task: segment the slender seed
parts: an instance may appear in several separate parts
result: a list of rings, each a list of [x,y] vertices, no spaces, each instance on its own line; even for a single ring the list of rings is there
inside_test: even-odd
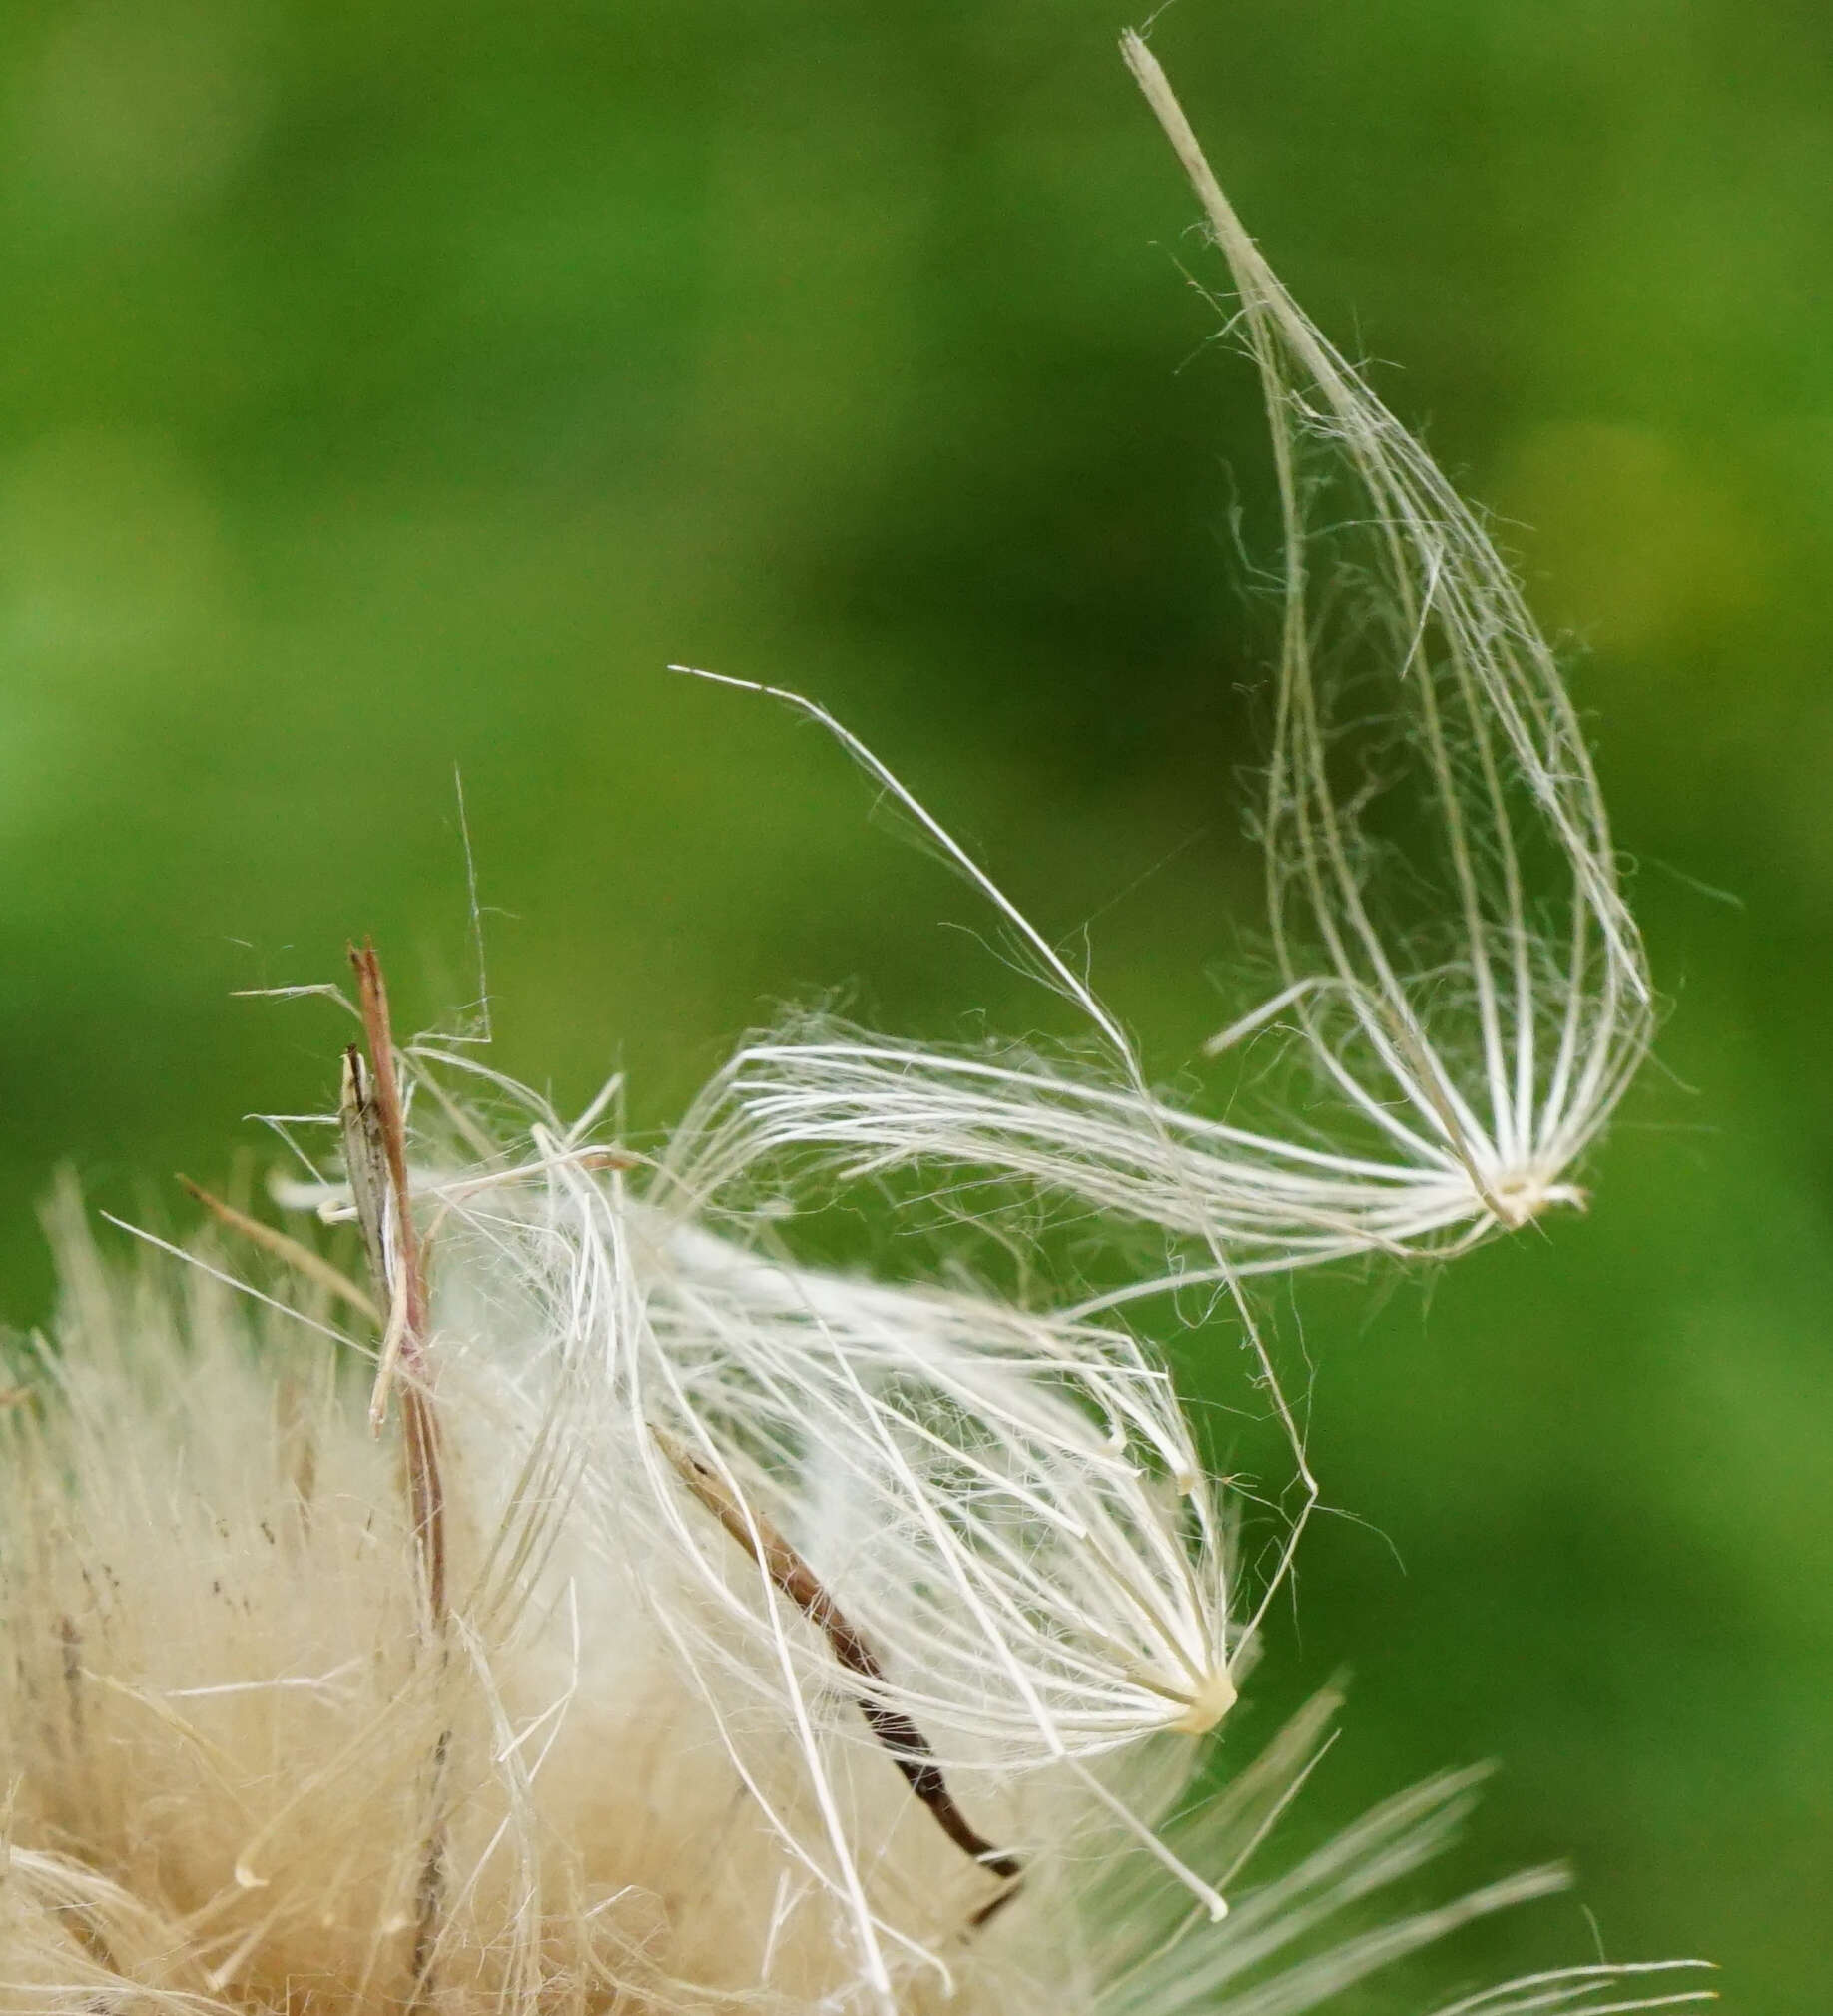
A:
[[[875,1686],[884,1683],[885,1672],[866,1639],[844,1615],[805,1559],[758,1512],[742,1505],[716,1471],[666,1432],[652,1426],[652,1435],[691,1493],[765,1572],[772,1583],[822,1632],[841,1667]],[[927,1808],[945,1835],[967,1856],[1014,1886],[1023,1872],[1020,1859],[995,1847],[974,1829],[953,1798],[929,1741],[907,1715],[864,1694],[854,1696],[861,1713],[916,1797]],[[977,1927],[1014,1893],[1009,1888],[971,1920]]]

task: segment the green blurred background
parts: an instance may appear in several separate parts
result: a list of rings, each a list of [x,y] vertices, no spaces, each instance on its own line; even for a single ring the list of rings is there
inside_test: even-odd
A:
[[[1265,626],[1245,608],[1227,518],[1268,549],[1257,394],[1178,266],[1213,280],[1181,181],[1118,59],[1106,0],[842,0],[814,7],[81,0],[0,7],[0,1307],[30,1323],[50,1294],[33,1208],[65,1160],[101,1203],[169,1213],[164,1172],[222,1173],[249,1113],[322,1103],[339,1030],[320,1005],[235,1002],[232,989],[337,977],[344,934],[371,930],[389,956],[402,1017],[426,1021],[475,995],[451,773],[461,764],[488,928],[500,1062],[575,1099],[622,1063],[639,1123],[662,1121],[771,1001],[853,981],[861,1008],[904,1030],[1026,1029],[1045,1008],[953,922],[979,924],[967,892],[873,825],[864,784],[822,740],[765,706],[663,676],[676,657],[817,692],[905,773],[1053,933],[1090,926],[1097,980],[1169,1071],[1225,1016],[1210,972],[1258,917],[1240,824]],[[1472,489],[1504,517],[1541,613],[1589,647],[1576,670],[1670,1011],[1657,1062],[1593,1166],[1597,1203],[1416,1286],[1304,1281],[1284,1324],[1314,1362],[1314,1456],[1345,1519],[1320,1526],[1244,1726],[1351,1665],[1349,1735],[1308,1797],[1315,1826],[1448,1761],[1506,1759],[1458,1874],[1568,1853],[1612,1955],[1710,1954],[1738,2011],[1808,2011],[1833,2001],[1833,1466],[1827,1459],[1833,763],[1826,648],[1833,494],[1833,14],[1804,0],[1181,0],[1154,38],[1245,217],[1296,291]],[[1424,1970],[1437,1986],[1594,1948],[1572,1901],[1468,1936]],[[1181,1344],[1197,1381],[1233,1347],[1214,1336]]]

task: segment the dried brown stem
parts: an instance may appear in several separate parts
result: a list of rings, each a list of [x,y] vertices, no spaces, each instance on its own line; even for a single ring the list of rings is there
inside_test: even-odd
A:
[[[427,1297],[421,1248],[414,1225],[407,1167],[404,1105],[400,1094],[385,984],[373,943],[349,949],[369,1054],[367,1071],[355,1050],[346,1051],[340,1109],[351,1194],[380,1295],[389,1311],[373,1410],[385,1405],[387,1385],[396,1358],[405,1374],[401,1389],[403,1447],[410,1518],[426,1599],[429,1633],[443,1665],[448,1627],[445,1510],[436,1419],[426,1378]],[[424,2007],[444,1894],[443,1811],[450,1731],[444,1729],[436,1741],[430,1765],[430,1821],[416,1897],[416,1927],[410,1964],[411,2008]]]
[[[354,1051],[346,1053],[342,1113],[346,1159],[356,1210],[389,1313],[378,1391],[381,1396],[396,1353],[405,1373],[401,1405],[410,1513],[424,1578],[429,1612],[436,1630],[443,1630],[447,1614],[445,1521],[436,1424],[423,1378],[426,1323],[426,1289],[412,1213],[406,1157],[405,1119],[395,1064],[386,989],[373,944],[349,950],[369,1051],[368,1071]]]
[[[394,1227],[401,1273],[405,1288],[410,1343],[404,1355],[410,1368],[416,1364],[425,1328],[425,1288],[409,1200],[404,1109],[399,1090],[386,990],[379,961],[371,942],[358,949],[352,946],[348,955],[358,983],[360,1008],[368,1046],[375,1129],[394,1206]]]

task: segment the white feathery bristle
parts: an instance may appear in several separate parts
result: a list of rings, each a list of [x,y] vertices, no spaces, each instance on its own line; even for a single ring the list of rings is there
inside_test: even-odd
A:
[[[1110,1056],[1105,1075],[1017,1048],[971,1056],[811,1024],[744,1047],[703,1112],[699,1182],[715,1190],[772,1156],[824,1154],[854,1177],[917,1163],[996,1173],[1216,1250],[1120,1290],[1115,1300],[1375,1252],[1443,1254],[1582,1199],[1569,1174],[1619,1101],[1650,1043],[1654,1005],[1638,934],[1623,897],[1595,769],[1557,663],[1482,524],[1428,455],[1293,302],[1236,219],[1150,51],[1129,35],[1124,53],[1194,184],[1239,296],[1238,328],[1263,381],[1283,520],[1282,613],[1273,749],[1260,825],[1277,992],[1206,1046],[1215,1056],[1268,1029],[1283,1029],[1329,1098],[1308,1097],[1302,1135],[1283,1111],[1259,1128],[1202,1119],[1150,1087],[1128,1036],[1086,983],[882,762],[811,701],[762,687],[823,723],[994,906],[1022,960],[1085,1014]],[[1425,925],[1412,933],[1386,918],[1396,891],[1424,892]],[[1367,806],[1400,796],[1409,803],[1385,837]],[[1328,565],[1318,549],[1348,540],[1357,548]],[[1334,533],[1314,532],[1326,488]]]
[[[0,1508],[0,1764],[10,1785],[0,1883],[0,2001],[23,2016],[142,2009],[170,2016],[375,2016],[405,2009],[477,2012],[887,2011],[1028,2016],[1179,2016],[1197,2006],[1251,2016],[1303,2011],[1462,1922],[1550,1887],[1537,1873],[1370,1932],[1344,1920],[1446,1843],[1470,1790],[1464,1777],[1406,1793],[1283,1873],[1259,1874],[1266,1839],[1317,1760],[1334,1702],[1321,1700],[1162,1840],[1143,1831],[1187,1787],[1203,1751],[1192,1737],[1096,1726],[1087,1760],[1007,1732],[944,1572],[889,1496],[837,1513],[820,1467],[789,1452],[738,1449],[747,1423],[787,1419],[705,1404],[729,1338],[686,1366],[675,1422],[721,1455],[758,1516],[794,1534],[863,1640],[879,1632],[884,1683],[868,1682],[670,1473],[631,1460],[657,1439],[625,1410],[677,1394],[641,1385],[644,1344],[608,1356],[591,1327],[546,1328],[523,1259],[524,1217],[441,1228],[430,1241],[434,1399],[450,1537],[447,1628],[432,1637],[395,1443],[369,1433],[360,1364],[206,1272],[151,1257],[135,1276],[101,1262],[67,1204],[58,1231],[65,1312],[35,1366],[34,1398],[11,1409]],[[944,1331],[933,1377],[953,1408],[1011,1411],[1031,1436],[1078,1452],[1054,1360],[956,1390]],[[898,1703],[936,1745],[930,1761],[994,1852],[962,1854],[867,1719]],[[1125,1536],[1095,1517],[1080,1569],[1042,1511],[1024,1601],[1125,1574]],[[833,1282],[695,1251],[682,1273],[758,1303],[821,1297]],[[551,1140],[510,1161],[427,1184],[440,1201],[515,1194],[505,1168],[553,1168]],[[896,1487],[933,1503],[1008,1492],[973,1465]],[[1022,1559],[1034,1516],[1018,1504],[980,1518]],[[603,1277],[574,1254],[552,1285],[589,1303]],[[1028,1657],[1015,1584],[993,1621]],[[1228,1896],[1226,1918],[1195,1908],[1183,1871]],[[898,1577],[937,1656],[895,1618]],[[630,1205],[631,1244],[658,1237],[651,1207]],[[1165,1601],[1154,1541],[1141,1607]],[[1469,2004],[1486,2012],[1566,2005],[1522,1999]],[[662,1330],[679,1348],[690,1302]]]
[[[1059,1764],[1069,1779],[1153,1735],[1205,1733],[1235,1700],[1222,1516],[1167,1373],[1123,1330],[1038,1317],[983,1294],[877,1284],[764,1256],[635,1194],[625,1170],[594,1168],[539,1119],[524,1181],[433,1180],[447,1258],[435,1307],[442,1337],[483,1339],[505,1325],[526,1341],[516,1393],[531,1425],[565,1405],[576,1456],[579,1515],[606,1559],[675,1563],[658,1621],[742,1771],[755,1727],[795,1729],[818,1805],[881,1747],[861,1704],[915,1726],[965,1802],[997,1804],[1025,1774]],[[787,1622],[762,1558],[772,1537],[786,1544],[872,1651],[873,1670],[837,1702],[833,1646]],[[862,1938],[876,1943],[852,1851],[832,1817],[820,1872],[859,1912]],[[1098,1799],[1145,1840],[1165,1792],[1140,1805],[1095,1778]],[[728,1713],[718,1696],[738,1685],[753,1712]],[[704,1476],[703,1501],[684,1482],[684,1460]],[[1211,1888],[1192,1873],[1189,1887],[1219,1910]]]
[[[1597,1132],[1647,1050],[1653,999],[1636,928],[1620,892],[1613,843],[1590,752],[1555,658],[1481,522],[1422,447],[1292,301],[1234,215],[1154,57],[1136,35],[1123,51],[1197,192],[1240,299],[1240,324],[1265,389],[1284,524],[1282,644],[1275,744],[1265,814],[1270,921],[1285,982],[1280,1010],[1294,1013],[1324,1073],[1402,1164],[1464,1175],[1472,1213],[1510,1227],[1572,1195],[1560,1178]],[[1333,745],[1349,724],[1329,706],[1325,628],[1345,582],[1313,572],[1304,458],[1315,446],[1348,491],[1339,513],[1362,534],[1369,568],[1356,611],[1362,644],[1380,658],[1375,705],[1404,715],[1434,836],[1428,872],[1454,927],[1443,960],[1421,972],[1381,933],[1370,883],[1381,860],[1365,837],[1360,801],[1376,791],[1375,776],[1345,777]],[[1306,964],[1312,944],[1327,955],[1321,970]]]

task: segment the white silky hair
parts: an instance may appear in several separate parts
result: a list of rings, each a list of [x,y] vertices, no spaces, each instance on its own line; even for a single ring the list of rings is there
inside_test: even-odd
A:
[[[203,2016],[749,2011],[1032,2016],[1300,2016],[1470,1920],[1559,1887],[1546,1869],[1386,1919],[1368,1906],[1446,1846],[1474,1792],[1472,1772],[1414,1787],[1283,1869],[1267,1845],[1326,1748],[1335,1698],[1321,1697],[1208,1795],[1197,1795],[1305,1521],[1301,1509],[1253,1601],[1234,1574],[1232,1518],[1165,1363],[1120,1311],[1174,1274],[1093,1299],[998,1293],[962,1263],[933,1283],[815,1266],[795,1248],[797,1184],[936,1159],[989,1169],[1181,1241],[1180,1269],[1230,1295],[1310,1506],[1317,1493],[1243,1280],[1346,1253],[1451,1246],[1567,1197],[1562,1171],[1605,1117],[1647,1039],[1648,990],[1571,707],[1479,526],[1268,275],[1212,184],[1151,57],[1130,37],[1127,55],[1205,197],[1267,385],[1287,519],[1286,636],[1267,823],[1279,993],[1246,1026],[1286,1013],[1367,1143],[1357,1151],[1204,1121],[1155,1093],[1121,1023],[886,768],[802,699],[984,891],[1047,981],[1082,1008],[1107,1052],[1103,1071],[801,1028],[747,1047],[654,1153],[607,1130],[615,1086],[574,1122],[455,1043],[393,1046],[374,954],[359,959],[369,1068],[345,1064],[344,1140],[374,1156],[275,1194],[333,1223],[356,1217],[379,1269],[372,1297],[300,1243],[219,1206],[223,1221],[285,1263],[270,1291],[210,1242],[132,1272],[100,1258],[67,1198],[56,1218],[63,1312],[6,1397],[0,1508],[0,1760],[9,1788],[0,1879],[0,1995],[7,2010]],[[1365,493],[1404,650],[1391,681],[1417,702],[1461,938],[1451,964],[1406,977],[1378,928],[1313,666],[1299,435],[1340,446]],[[1707,1999],[1683,1974],[1600,1962],[1471,1995],[1439,2016],[1593,2016]],[[1567,878],[1560,954],[1532,927],[1522,796]],[[392,1384],[425,1426],[397,1450],[373,1435]],[[367,1355],[384,1367],[367,1410],[350,1369]],[[1321,973],[1301,965],[1300,920],[1326,953]]]
[[[696,1598],[660,1619],[693,1676],[743,1676],[771,1716],[804,1732],[810,1780],[826,1800],[829,1744],[875,1740],[856,1711],[835,1715],[832,1649],[787,1628],[761,1565],[734,1583],[731,1538],[683,1488],[677,1449],[699,1463],[759,1536],[782,1536],[872,1646],[876,1668],[859,1694],[914,1723],[944,1770],[1001,1778],[1055,1763],[1159,1856],[1149,1823],[1089,1772],[1094,1760],[1163,1731],[1207,1732],[1235,1701],[1225,1520],[1166,1368],[1124,1329],[1037,1315],[983,1293],[885,1284],[798,1265],[744,1245],[634,1191],[629,1171],[602,1168],[541,1102],[528,1095],[532,1157],[425,1186],[445,1248],[472,1256],[452,1279],[489,1288],[490,1303],[467,1322],[481,1336],[502,1322],[535,1339],[527,1404],[545,1411],[556,1378],[570,1395],[581,1492],[603,1534],[661,1531]],[[882,1959],[859,1877],[836,1825],[830,1879],[852,1903],[874,1968]],[[468,1059],[422,1047],[415,1058],[475,1071]],[[1198,1875],[1179,1872],[1218,1915],[1223,1902]]]
[[[104,1262],[67,1198],[56,1229],[64,1311],[8,1418],[0,1510],[0,1761],[10,1788],[0,1882],[0,2004],[24,2012],[242,2016],[421,2009],[460,2012],[890,2011],[1108,2016],[1297,2016],[1472,1919],[1559,1888],[1560,1871],[1531,1870],[1443,1905],[1367,1922],[1372,1903],[1447,1845],[1476,1780],[1458,1773],[1401,1794],[1289,1867],[1267,1869],[1269,1840],[1326,1748],[1336,1700],[1324,1696],[1193,1805],[1205,1738],[1126,1665],[1166,1651],[1157,1636],[1215,1542],[1180,1506],[1190,1481],[1119,1428],[1136,1414],[1163,1424],[1140,1351],[1092,1347],[1088,1390],[994,1297],[977,1310],[995,1363],[969,1372],[949,1328],[973,1323],[972,1297],[841,1282],[672,1222],[591,1149],[544,1120],[470,1168],[420,1165],[434,1311],[432,1377],[450,1534],[449,1620],[432,1641],[396,1450],[370,1433],[355,1353],[287,1319],[285,1302],[334,1337],[335,1312],[312,1284],[239,1303],[226,1255],[206,1245],[191,1270]],[[866,1682],[656,1455],[659,1418],[700,1441],[756,1524],[790,1533],[880,1659]],[[945,1839],[867,1720],[888,1703],[908,1709],[962,1806],[1021,1870],[1013,1885]],[[1595,1966],[1470,2009],[1607,2011],[1704,1998],[1683,1976],[1652,1997],[1642,1969]],[[754,1393],[828,1350],[852,1359],[846,1390],[874,1432],[808,1429]],[[731,1356],[790,1310],[798,1319],[754,1373]],[[430,1841],[439,1844],[433,1932],[421,1943]],[[960,1462],[917,1453],[939,1419]],[[1037,1719],[1014,1712],[1027,1666]],[[1103,1459],[1127,1453],[1138,1497]]]
[[[1158,65],[1137,35],[1123,51],[1195,187],[1238,296],[1237,330],[1263,384],[1282,523],[1273,744],[1259,824],[1276,991],[1206,1046],[1212,1056],[1280,1030],[1314,1084],[1299,1133],[1289,1104],[1259,1127],[1205,1118],[1150,1086],[1134,1045],[1086,982],[875,755],[801,695],[776,695],[824,723],[992,903],[1025,963],[1084,1012],[1108,1059],[1102,1072],[1014,1045],[971,1054],[805,1021],[742,1048],[702,1116],[709,1151],[698,1178],[715,1190],[759,1158],[822,1155],[854,1177],[920,1163],[993,1173],[1161,1228],[1195,1254],[1117,1291],[1116,1300],[1379,1252],[1447,1254],[1561,1204],[1583,1203],[1570,1173],[1619,1101],[1652,1039],[1653,996],[1592,759],[1557,662],[1482,523],[1421,446],[1299,309],[1237,220]],[[1401,800],[1381,831],[1369,808]]]

